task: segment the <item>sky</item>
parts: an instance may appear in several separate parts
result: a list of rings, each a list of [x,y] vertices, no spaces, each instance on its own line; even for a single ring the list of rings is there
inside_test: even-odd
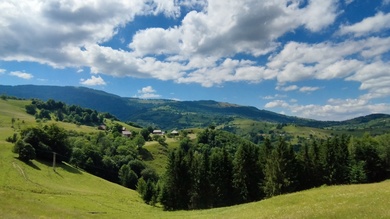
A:
[[[84,0],[1,0],[0,8],[0,85],[20,85],[24,84],[70,86],[83,86],[105,91],[124,97],[170,99],[182,101],[189,100],[213,100],[255,107],[288,115],[319,120],[344,120],[373,113],[390,113],[390,0],[275,0],[269,1],[249,0]]]

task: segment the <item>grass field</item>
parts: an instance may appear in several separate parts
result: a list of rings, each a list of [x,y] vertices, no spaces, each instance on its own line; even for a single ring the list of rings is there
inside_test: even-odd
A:
[[[24,113],[22,102],[15,102],[0,102],[0,218],[217,218],[344,218],[390,218],[390,181],[375,184],[322,187],[301,192],[284,195],[257,202],[229,207],[206,210],[166,212],[160,208],[145,205],[137,192],[106,181],[65,164],[58,165],[55,172],[50,163],[39,162],[35,160],[28,164],[19,161],[11,151],[12,145],[4,140],[15,131],[12,127],[11,117],[25,125],[34,125],[34,118]],[[151,143],[144,146],[156,157],[159,152],[161,145]],[[173,139],[169,140],[170,147],[177,147],[178,143]],[[84,131],[92,131],[95,129],[88,127],[78,127]],[[68,129],[74,129],[70,123]],[[162,158],[157,158],[158,162],[162,162]]]

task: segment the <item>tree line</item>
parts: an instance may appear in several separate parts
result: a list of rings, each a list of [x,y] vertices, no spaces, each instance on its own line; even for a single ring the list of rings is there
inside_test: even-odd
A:
[[[233,135],[217,130],[207,129],[197,137],[196,142],[188,144],[188,139],[183,139],[179,148],[170,154],[166,172],[156,190],[159,194],[159,199],[165,210],[199,209],[226,206],[259,200],[278,195],[326,185],[379,182],[390,177],[390,134],[379,136],[374,138],[367,134],[360,138],[351,138],[343,135],[325,139],[314,139],[305,143],[302,147],[296,148],[289,144],[282,138],[272,144],[267,138],[260,146],[244,140],[238,139]]]
[[[96,133],[81,133],[73,131],[68,131],[55,124],[33,127],[22,129],[14,144],[13,152],[18,153],[20,160],[27,162],[34,159],[51,162],[53,158],[53,153],[56,153],[57,163],[67,162],[90,173],[105,179],[122,185],[132,189],[136,189],[136,185],[141,177],[146,180],[153,180],[155,183],[159,177],[157,173],[142,161],[143,147],[145,140],[140,134],[134,133],[131,138],[123,137],[120,132],[122,129],[115,123],[105,131],[100,131]]]
[[[29,114],[34,115],[36,119],[40,119],[51,120],[52,118],[57,121],[60,121],[72,123],[80,125],[98,125],[103,123],[105,119],[110,119],[118,121],[118,119],[114,116],[109,113],[100,113],[95,110],[85,108],[75,105],[68,105],[63,102],[50,99],[46,102],[41,100],[36,99],[32,99],[32,103],[25,106],[26,112]]]
[[[281,137],[275,143],[266,138],[262,144],[255,144],[225,131],[208,128],[198,134],[194,141],[184,134],[180,136],[180,146],[169,153],[165,175],[160,176],[143,161],[145,137],[149,136],[150,132],[134,133],[131,138],[123,137],[120,132],[121,128],[117,125],[96,133],[80,133],[68,131],[54,124],[26,128],[21,131],[13,149],[24,162],[35,158],[51,162],[53,152],[58,153],[57,162],[64,161],[95,175],[138,191],[146,203],[153,204],[160,202],[165,210],[194,209],[201,209],[226,206],[255,201],[278,195],[326,185],[379,182],[390,177],[390,134],[373,137],[367,134],[359,138],[342,135],[324,139],[311,139],[299,147],[291,145]],[[164,148],[167,144],[161,144]]]

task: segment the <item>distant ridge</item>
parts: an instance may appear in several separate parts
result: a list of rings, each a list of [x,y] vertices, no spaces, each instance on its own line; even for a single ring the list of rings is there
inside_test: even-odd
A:
[[[210,100],[190,101],[181,101],[158,99],[143,99],[122,97],[99,90],[84,87],[64,86],[21,85],[14,86],[0,85],[0,95],[4,94],[28,99],[35,98],[44,100],[53,99],[57,101],[62,101],[68,104],[72,104],[87,108],[95,109],[102,112],[108,112],[114,115],[123,121],[132,121],[144,126],[150,125],[159,127],[163,129],[199,127],[204,127],[213,124],[223,124],[237,117],[250,119],[258,121],[264,121],[278,123],[288,123],[313,127],[326,127],[366,122],[372,119],[390,118],[390,115],[384,114],[374,114],[353,119],[341,122],[329,121],[320,121],[284,115],[270,111],[258,109],[252,106],[243,106]]]

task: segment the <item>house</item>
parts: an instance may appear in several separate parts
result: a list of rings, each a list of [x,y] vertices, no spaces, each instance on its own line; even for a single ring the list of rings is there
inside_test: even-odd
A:
[[[127,137],[131,137],[132,134],[131,131],[122,131],[122,136]]]
[[[175,135],[179,135],[179,132],[177,130],[173,130],[171,133],[171,134],[177,136]]]
[[[163,135],[164,133],[163,134],[162,130],[153,130],[153,134],[156,135]]]

